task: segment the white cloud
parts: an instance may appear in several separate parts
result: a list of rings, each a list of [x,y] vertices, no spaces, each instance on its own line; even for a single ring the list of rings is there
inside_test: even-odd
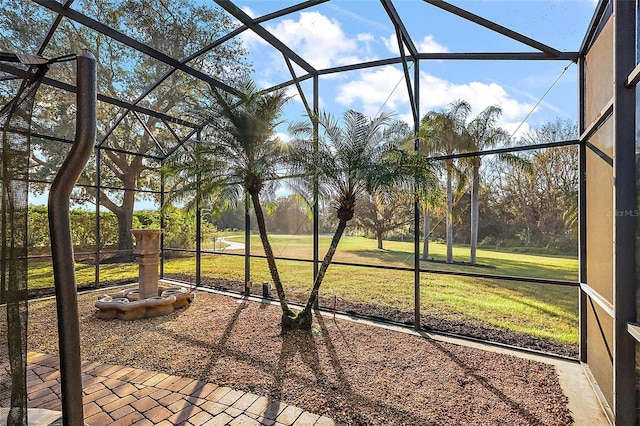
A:
[[[420,53],[442,53],[449,52],[448,48],[442,45],[435,41],[434,35],[428,35],[420,42],[419,42],[417,47]]]
[[[433,35],[426,35],[420,43],[416,43],[416,47],[420,53],[443,53],[449,51],[447,47],[438,43],[435,39]],[[388,37],[382,37],[382,40],[386,48],[392,53],[399,55],[400,53],[398,46],[397,39],[395,32]]]
[[[267,44],[267,42],[257,35],[251,30],[247,29],[240,34],[240,38],[246,47],[254,47]],[[254,20],[259,15],[248,6],[245,6],[240,9]]]
[[[358,47],[357,40],[348,38],[343,31],[338,21],[327,17],[318,12],[301,12],[298,20],[288,19],[281,20],[275,27],[270,27],[269,30],[284,43],[312,65],[317,68],[324,68],[344,64],[344,56],[352,56]]]
[[[371,44],[375,41],[375,37],[369,33],[359,33],[354,37],[350,37],[345,34],[340,23],[336,19],[328,17],[318,12],[300,12],[297,19],[291,18],[284,19],[275,24],[265,25],[266,29],[315,68],[320,69],[356,63],[366,60],[377,59],[373,53]],[[245,31],[241,37],[247,48],[251,51],[265,50],[267,43],[251,31]],[[286,70],[281,54],[269,47],[266,51],[273,52],[270,67]],[[303,72],[295,63],[296,72]],[[247,13],[252,12],[249,8]]]
[[[356,36],[357,40],[360,41],[366,42],[370,42],[374,40],[374,36],[370,33],[361,33]]]
[[[476,115],[488,106],[497,105],[501,107],[503,112],[501,123],[508,125],[514,130],[527,113],[532,109],[533,104],[520,101],[514,98],[501,86],[496,83],[471,82],[463,84],[454,83],[427,73],[423,72],[420,75],[420,86],[421,90],[420,105],[422,115],[429,110],[439,110],[454,100],[461,99],[466,100],[472,107],[472,115]],[[336,101],[346,107],[361,110],[367,115],[376,115],[384,105],[384,110],[396,111],[400,118],[410,118],[410,110],[406,86],[403,80],[403,71],[393,66],[386,66],[373,71],[362,72],[359,79],[351,81],[340,86]]]
[[[248,6],[243,6],[241,9],[243,12],[253,19],[255,19],[259,15]]]
[[[532,130],[531,126],[527,123],[523,123],[520,121],[515,122],[502,122],[501,125],[510,135],[513,135],[513,139],[518,140],[522,138],[526,134]]]
[[[386,19],[384,22],[371,19],[369,19],[360,13],[354,13],[354,12],[341,7],[337,6],[336,2],[328,2],[327,7],[336,12],[344,17],[350,22],[354,22],[362,24],[362,26],[381,31],[387,32],[390,26],[390,22]]]
[[[403,72],[392,66],[385,66],[372,71],[368,71],[360,73],[360,79],[351,81],[340,86],[336,101],[341,104],[350,108],[359,109],[355,104],[362,104],[362,112],[368,115],[375,115],[384,106],[386,110],[393,110],[398,111],[400,108],[405,109],[408,104],[408,99],[406,88],[401,79],[405,78]]]

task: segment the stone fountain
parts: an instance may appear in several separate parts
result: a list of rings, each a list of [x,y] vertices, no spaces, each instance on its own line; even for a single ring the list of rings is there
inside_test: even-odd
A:
[[[160,237],[163,232],[163,229],[135,229],[131,231],[136,240],[134,251],[139,268],[139,281],[137,289],[128,289],[117,293],[101,295],[95,305],[98,309],[97,316],[102,319],[110,319],[117,318],[125,320],[132,320],[162,316],[186,306],[192,302],[194,294],[181,287],[167,287],[159,286],[159,276],[158,269],[160,257]]]

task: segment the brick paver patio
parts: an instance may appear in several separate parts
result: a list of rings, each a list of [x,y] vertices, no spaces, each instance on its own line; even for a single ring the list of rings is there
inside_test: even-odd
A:
[[[215,425],[251,426],[255,425],[280,426],[329,426],[338,424],[326,416],[320,416],[290,405],[261,396],[236,390],[211,383],[139,369],[86,361],[82,363],[83,377],[84,415],[86,424],[90,426],[121,425]],[[28,389],[29,407],[61,411],[60,380],[58,356],[31,352],[28,355]]]

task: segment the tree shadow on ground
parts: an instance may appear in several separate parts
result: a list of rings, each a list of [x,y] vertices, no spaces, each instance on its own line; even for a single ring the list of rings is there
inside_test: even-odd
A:
[[[211,372],[219,358],[225,354],[224,348],[231,336],[234,328],[243,310],[249,306],[249,301],[245,298],[239,300],[239,305],[229,320],[221,336],[216,345],[217,350],[215,350],[204,369],[205,372]],[[194,344],[201,347],[206,346],[209,350],[212,346],[203,342],[189,339]],[[184,337],[176,334],[176,337],[180,339],[184,339]]]
[[[420,264],[422,268],[434,270],[485,274],[517,276],[546,279],[555,279],[575,281],[577,277],[577,270],[568,270],[560,265],[549,264],[535,258],[540,256],[525,254],[533,259],[529,262],[520,260],[500,259],[480,259],[478,264],[469,264],[466,258],[454,258],[454,263],[448,264],[442,256],[430,256],[434,260],[421,260]],[[412,252],[401,251],[390,249],[363,249],[349,251],[349,259],[352,263],[354,260],[364,264],[413,267],[414,259]],[[338,253],[335,260],[342,260]]]
[[[434,347],[462,369],[466,375],[476,380],[480,385],[493,394],[501,401],[506,404],[509,408],[519,415],[530,424],[536,426],[542,426],[543,424],[538,418],[519,403],[510,398],[503,392],[491,383],[488,379],[481,375],[476,373],[476,371],[461,360],[454,354],[440,343],[430,338],[425,339]]]
[[[446,333],[474,338],[552,353],[573,358],[578,357],[577,344],[570,344],[521,332],[513,331],[478,320],[463,313],[446,317],[423,309],[421,315],[421,325],[422,329],[429,332]],[[391,321],[402,324],[412,326],[414,322],[414,313],[412,309],[404,309],[380,305],[345,301],[338,298],[337,305],[338,310],[354,316],[366,316],[375,320],[383,321]],[[329,306],[329,301],[320,297],[320,306]]]
[[[322,343],[326,350],[329,364],[338,383],[338,387],[331,387],[330,402],[337,408],[343,409],[350,424],[369,424],[368,420],[359,409],[363,404],[370,408],[375,407],[375,413],[368,413],[369,418],[387,419],[402,419],[402,424],[418,424],[422,425],[437,424],[432,421],[416,415],[398,406],[384,403],[379,400],[374,400],[360,393],[352,386],[347,373],[343,367],[343,363],[334,344],[330,333],[320,312],[316,311],[314,316],[319,326]],[[351,348],[337,322],[333,321],[337,331],[353,358],[358,357]]]
[[[248,365],[272,377],[272,382],[268,389],[263,389],[264,395],[273,400],[261,415],[269,419],[275,419],[282,409],[280,402],[290,403],[319,415],[334,417],[340,412],[340,420],[350,424],[361,425],[371,424],[368,418],[387,419],[393,423],[393,419],[403,419],[403,423],[425,425],[438,424],[402,409],[371,398],[354,389],[344,368],[343,363],[334,345],[331,334],[318,311],[315,315],[318,324],[312,332],[292,331],[280,334],[282,345],[276,362],[267,361],[251,353],[251,349],[240,350],[227,346],[236,325],[241,318],[242,311],[248,306],[248,302],[243,301],[226,323],[225,329],[214,348],[210,344],[196,338],[175,334],[176,338],[182,340],[184,344],[190,344],[213,353],[204,368],[191,372],[200,379],[208,377],[214,370],[217,362],[224,356]],[[293,371],[289,366],[294,362],[302,362],[310,374]],[[337,329],[352,358],[357,356],[349,346],[349,344],[336,322]],[[365,413],[359,408],[363,406],[376,407],[374,413]],[[310,403],[303,403],[306,398],[303,394],[312,394]],[[240,385],[239,390],[256,392],[256,389],[243,389]],[[238,385],[229,384],[232,388]],[[198,396],[196,391],[193,396]]]

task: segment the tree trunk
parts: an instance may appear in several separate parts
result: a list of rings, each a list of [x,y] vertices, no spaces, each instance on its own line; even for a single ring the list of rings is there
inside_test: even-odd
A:
[[[470,252],[470,264],[476,264],[476,257],[478,238],[479,216],[479,190],[480,176],[479,174],[480,160],[475,158],[473,165],[473,169],[471,193],[471,204],[470,208],[471,212],[471,229]]]
[[[315,278],[313,287],[304,309],[298,315],[292,324],[292,328],[297,328],[303,330],[310,330],[312,322],[312,309],[318,297],[319,290],[327,270],[337,249],[337,247],[345,229],[347,224],[347,220],[340,220],[333,237],[331,243]]]
[[[384,249],[383,248],[383,243],[382,232],[378,231],[376,233],[377,244],[377,248],[380,250]]]
[[[133,238],[131,232],[133,221],[133,201],[129,204],[123,204],[119,210],[115,213],[118,223],[118,250],[133,250]]]
[[[254,193],[250,193],[255,213],[260,236],[263,247],[272,279],[274,283],[283,314],[283,325],[288,322],[287,318],[292,318],[294,315],[288,306],[283,285],[279,276],[272,248],[267,235],[264,214],[260,202],[258,192]]]
[[[118,250],[133,250],[133,239],[131,232],[133,221],[133,216],[135,201],[135,194],[136,183],[141,171],[140,167],[137,163],[131,165],[127,170],[123,177],[124,193],[121,205],[115,213],[118,220]]]
[[[423,216],[424,220],[423,225],[424,230],[423,247],[422,253],[421,260],[426,261],[429,257],[429,250],[430,228],[430,212],[428,206],[425,206],[423,210]]]
[[[446,263],[453,263],[453,256],[452,252],[453,244],[453,231],[452,227],[453,223],[453,212],[452,214],[453,205],[452,174],[451,165],[447,165],[447,195],[446,193],[447,200],[446,225],[446,242],[447,246],[446,251]]]

